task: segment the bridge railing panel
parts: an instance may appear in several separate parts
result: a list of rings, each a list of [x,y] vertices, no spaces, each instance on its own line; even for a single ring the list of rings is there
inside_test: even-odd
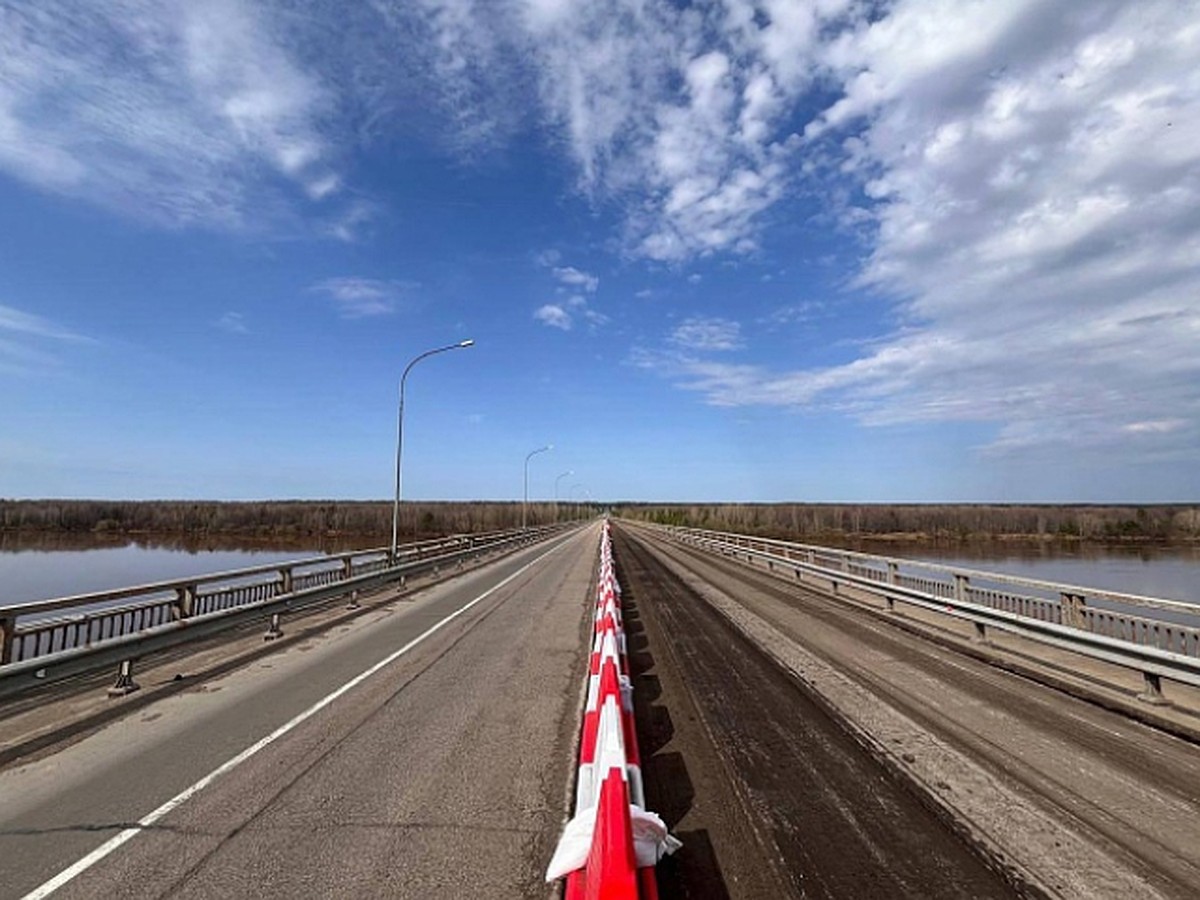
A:
[[[254,567],[191,578],[0,607],[0,694],[13,689],[3,679],[14,668],[41,660],[54,661],[58,656],[86,653],[171,627],[283,603],[298,595],[327,592],[346,582],[346,591],[377,582],[403,578],[406,572],[433,562],[461,560],[464,554],[481,554],[535,540],[567,526],[555,525],[463,535],[400,546],[393,564],[389,550],[378,548]],[[181,632],[169,641],[177,644],[190,638]]]
[[[1145,678],[1147,700],[1161,702],[1161,676],[1200,687],[1200,606],[1172,599],[1149,597],[998,573],[729,533],[640,523],[711,552],[742,557],[773,569],[790,568],[798,579],[809,575],[827,581],[835,593],[849,584],[881,597],[890,611],[897,603],[913,605],[973,622],[977,639],[984,639],[986,629],[995,628],[1141,670]]]

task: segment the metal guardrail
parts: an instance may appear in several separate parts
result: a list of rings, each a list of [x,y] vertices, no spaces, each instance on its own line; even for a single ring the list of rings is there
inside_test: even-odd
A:
[[[0,697],[206,637],[254,620],[272,617],[272,631],[278,632],[278,614],[311,606],[357,591],[367,591],[479,555],[539,540],[570,526],[555,525],[468,535],[401,545],[394,564],[389,565],[389,549],[373,549],[228,571],[208,575],[21,604],[0,609]]]
[[[900,602],[974,623],[976,640],[986,640],[989,627],[1142,672],[1145,688],[1142,698],[1150,702],[1163,702],[1161,677],[1200,687],[1200,606],[1177,601],[898,558],[703,529],[635,523],[701,548],[792,572],[796,579],[814,575],[827,582],[835,595],[843,585],[879,597],[890,612]]]

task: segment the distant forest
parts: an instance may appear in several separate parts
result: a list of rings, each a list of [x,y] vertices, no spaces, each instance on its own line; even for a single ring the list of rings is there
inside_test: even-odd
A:
[[[0,532],[31,532],[73,534],[171,534],[201,536],[235,536],[249,538],[307,538],[315,536],[368,536],[383,542],[391,535],[392,503],[369,501],[260,501],[248,502],[41,500],[0,500]],[[400,532],[404,540],[456,533],[484,532],[521,526],[522,513],[521,502],[406,502],[401,505]],[[595,511],[565,500],[559,504],[532,501],[528,507],[528,524],[539,525]]]
[[[847,537],[969,540],[979,538],[1018,538],[1192,542],[1200,540],[1200,505],[1101,506],[1097,505],[835,504],[656,504],[622,503],[612,506],[613,514],[639,520],[791,538]],[[364,536],[383,543],[390,536],[392,507],[387,501],[260,501],[251,502],[36,500],[0,500],[0,532],[31,532],[69,534],[163,534],[257,538],[307,538],[315,536]],[[402,505],[401,536],[406,539],[511,528],[521,524],[521,502],[406,502]],[[563,502],[530,502],[527,519],[532,526],[597,513],[605,506]]]
[[[1200,541],[1200,505],[1101,506],[1097,505],[833,504],[634,504],[619,506],[618,513],[631,519],[784,538],[861,537],[963,540],[990,538],[1025,538],[1081,540]]]

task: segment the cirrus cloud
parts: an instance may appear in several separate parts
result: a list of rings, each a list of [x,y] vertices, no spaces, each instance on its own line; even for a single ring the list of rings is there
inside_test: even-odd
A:
[[[717,317],[690,317],[679,324],[672,332],[669,339],[671,343],[684,350],[704,352],[713,351],[727,351],[740,349],[744,346],[741,335],[741,327],[738,322]]]
[[[412,282],[354,277],[337,277],[324,280],[313,285],[310,290],[324,294],[332,299],[341,317],[349,319],[365,318],[391,314],[396,311],[401,301],[418,286]]]
[[[47,191],[80,198],[126,215],[170,227],[199,226],[241,230],[286,221],[298,202],[327,203],[338,194],[342,182],[322,123],[332,111],[334,97],[300,60],[268,9],[236,0],[181,5],[165,0],[52,0],[48,3],[7,6],[0,31],[0,171]]]

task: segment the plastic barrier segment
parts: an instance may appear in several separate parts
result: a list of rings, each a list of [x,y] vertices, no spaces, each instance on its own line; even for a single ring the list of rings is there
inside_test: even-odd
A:
[[[615,573],[608,522],[603,525],[594,612],[594,635],[589,649],[588,682],[579,755],[574,817],[568,822],[548,870],[547,880],[565,876],[567,900],[658,900],[653,863],[680,846],[659,817],[645,810],[645,797],[636,734],[631,681],[621,609],[621,589]]]

